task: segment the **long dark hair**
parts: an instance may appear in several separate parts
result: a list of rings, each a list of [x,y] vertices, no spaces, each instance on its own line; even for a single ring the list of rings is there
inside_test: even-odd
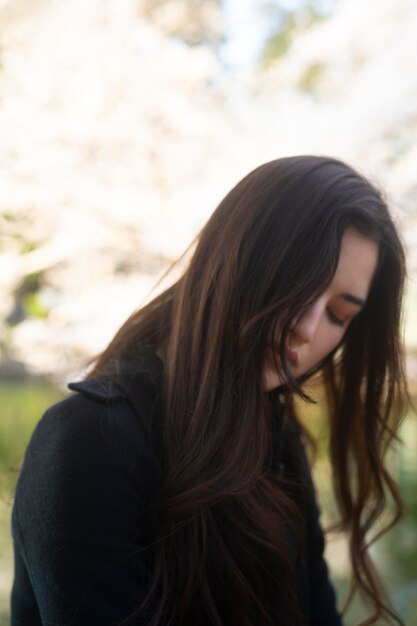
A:
[[[257,626],[261,624],[291,626],[302,622],[297,600],[294,548],[303,550],[303,488],[289,490],[280,478],[264,468],[271,451],[271,431],[279,395],[275,392],[265,393],[262,388],[262,371],[267,341],[279,327],[281,342],[281,375],[290,410],[295,455],[301,430],[291,398],[295,394],[306,398],[303,384],[293,378],[283,350],[292,320],[308,309],[330,282],[336,270],[342,236],[349,226],[380,244],[378,265],[365,307],[352,322],[337,349],[315,368],[322,372],[327,393],[333,485],[341,516],[339,527],[348,533],[354,584],[372,604],[373,614],[362,624],[373,624],[382,617],[402,623],[392,610],[368,553],[369,533],[391,498],[395,508],[393,523],[401,516],[401,499],[384,461],[404,413],[407,394],[400,339],[401,305],[405,274],[404,250],[381,193],[370,182],[338,159],[313,156],[299,156],[270,161],[251,172],[226,195],[200,234],[189,266],[178,281],[128,319],[103,353],[96,358],[88,377],[111,375],[126,363],[134,370],[135,358],[141,344],[159,353],[164,362],[164,464],[152,577],[145,605],[151,608],[149,626],[205,624]],[[277,606],[267,606],[273,588]],[[145,614],[142,604],[135,617]]]

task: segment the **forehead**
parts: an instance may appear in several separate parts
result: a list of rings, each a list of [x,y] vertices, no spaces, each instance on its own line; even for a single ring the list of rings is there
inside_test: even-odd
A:
[[[350,228],[345,231],[342,239],[339,259],[336,271],[331,284],[331,287],[338,290],[348,291],[359,297],[366,298],[369,290],[372,279],[376,269],[378,258],[378,244],[360,233],[354,229]]]

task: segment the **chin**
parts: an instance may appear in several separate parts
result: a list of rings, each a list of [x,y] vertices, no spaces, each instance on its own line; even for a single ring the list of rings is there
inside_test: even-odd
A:
[[[263,376],[263,384],[262,386],[264,391],[271,391],[279,387],[285,385],[283,380],[278,374],[277,376],[276,370],[271,368],[267,368]]]
[[[282,378],[276,374],[276,370],[272,371],[268,369],[264,374],[263,383],[263,389],[268,392],[276,389],[280,387],[284,388],[286,385]],[[315,372],[315,368],[305,369],[299,367],[295,370],[290,370],[293,376],[297,382],[303,382],[304,379]]]
[[[262,386],[263,390],[268,392],[273,390],[283,384],[282,380],[279,378],[275,376],[270,376],[266,375],[264,375],[263,382]]]

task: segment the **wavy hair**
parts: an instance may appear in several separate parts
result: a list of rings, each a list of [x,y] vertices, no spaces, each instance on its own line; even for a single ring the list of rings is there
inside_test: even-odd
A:
[[[135,313],[123,325],[103,353],[96,358],[88,377],[112,374],[127,362],[134,372],[136,355],[141,344],[157,352],[164,360],[164,460],[152,578],[145,604],[141,604],[132,619],[149,610],[149,626],[207,624],[222,626],[228,624],[293,626],[302,622],[297,600],[293,545],[302,550],[304,505],[301,476],[293,475],[293,490],[265,467],[271,451],[271,430],[279,399],[276,390],[267,394],[262,389],[262,372],[267,339],[279,329],[281,351],[280,374],[295,430],[289,440],[293,455],[297,453],[296,441],[302,432],[291,399],[295,395],[308,399],[303,387],[304,380],[320,370],[326,388],[330,437],[330,455],[334,490],[340,513],[339,528],[348,533],[353,576],[352,591],[358,589],[370,603],[372,613],[361,625],[370,625],[385,617],[402,625],[391,606],[368,553],[371,532],[391,499],[394,505],[393,525],[401,516],[401,498],[386,465],[386,457],[406,407],[407,393],[400,336],[401,306],[405,276],[405,252],[382,194],[368,180],[339,160],[314,155],[276,159],[253,170],[227,194],[202,230],[188,267],[176,283]],[[337,349],[300,380],[293,379],[284,348],[292,321],[306,311],[326,288],[336,271],[342,236],[350,226],[379,244],[378,263],[365,307],[351,323]],[[275,605],[266,604],[272,588]]]

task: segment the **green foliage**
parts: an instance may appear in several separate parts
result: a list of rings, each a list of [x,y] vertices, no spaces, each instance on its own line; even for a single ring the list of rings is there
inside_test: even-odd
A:
[[[43,319],[47,317],[49,312],[42,304],[40,298],[39,294],[35,293],[27,293],[23,299],[24,309],[28,317],[33,317]]]
[[[40,243],[37,241],[29,239],[19,234],[15,234],[14,237],[15,240],[19,241],[21,253],[24,254],[31,252],[36,249],[40,246]]]
[[[389,591],[394,607],[407,626],[417,626],[417,459],[415,454],[417,438],[417,416],[411,412],[404,421],[399,433],[403,443],[389,460],[390,470],[398,482],[399,489],[405,506],[404,518],[391,530],[381,537],[370,550],[384,584]],[[324,517],[333,520],[337,518],[337,511],[331,488],[331,473],[327,454],[328,438],[323,392],[318,383],[305,390],[316,400],[318,404],[307,404],[300,401],[296,402],[297,411],[303,423],[317,441],[317,452],[314,473],[320,502],[323,506]],[[349,608],[344,621],[345,626],[356,626],[370,612],[356,595]],[[341,607],[348,594],[350,582],[349,577],[334,579]],[[384,523],[389,520],[389,511],[384,517]]]
[[[47,407],[63,397],[63,393],[55,387],[49,385],[36,383],[10,383],[2,381],[0,387],[0,404],[1,408],[0,431],[0,464],[1,494],[6,497],[12,493],[23,458],[25,448],[35,426]]]
[[[325,74],[326,70],[326,66],[322,63],[313,63],[308,67],[304,73],[300,78],[298,82],[298,86],[304,91],[314,96],[318,95],[317,94],[318,88]]]
[[[292,41],[295,27],[293,18],[291,15],[285,20],[285,24],[274,34],[269,37],[265,42],[261,56],[263,66],[267,67],[277,60],[284,56],[289,48]]]
[[[6,626],[10,624],[9,601],[13,567],[12,554],[12,545],[10,531],[10,522],[11,506],[15,485],[28,441],[37,423],[47,407],[59,400],[64,396],[63,392],[51,385],[34,382],[14,383],[0,381],[0,404],[1,408],[0,431],[0,571],[2,575],[0,579],[0,626]]]
[[[24,279],[20,288],[21,291],[25,293],[33,293],[38,292],[42,285],[42,272],[35,272],[27,275]]]
[[[28,234],[28,226],[32,220],[29,210],[23,214],[19,212],[15,212],[0,207],[0,251],[12,251],[15,253],[25,254],[38,248],[43,242],[39,239],[31,238]],[[1,20],[0,25],[1,28]]]
[[[10,536],[10,521],[11,507],[5,500],[0,498],[0,571],[1,575],[0,580],[0,626],[10,626],[9,605],[9,591],[11,584],[13,565],[12,548]]]
[[[287,52],[297,34],[308,29],[314,24],[325,19],[332,13],[330,11],[324,12],[320,2],[316,0],[305,0],[297,5],[294,9],[287,9],[275,3],[265,2],[263,6],[264,13],[268,14],[271,25],[270,32],[265,41],[260,57],[260,67],[264,69],[281,59]]]
[[[7,326],[11,327],[15,326],[28,317],[33,317],[43,319],[48,316],[49,310],[42,304],[41,297],[41,291],[44,279],[44,272],[35,272],[24,277],[21,281],[20,285],[15,289],[14,296],[15,301],[13,310],[6,319]]]

